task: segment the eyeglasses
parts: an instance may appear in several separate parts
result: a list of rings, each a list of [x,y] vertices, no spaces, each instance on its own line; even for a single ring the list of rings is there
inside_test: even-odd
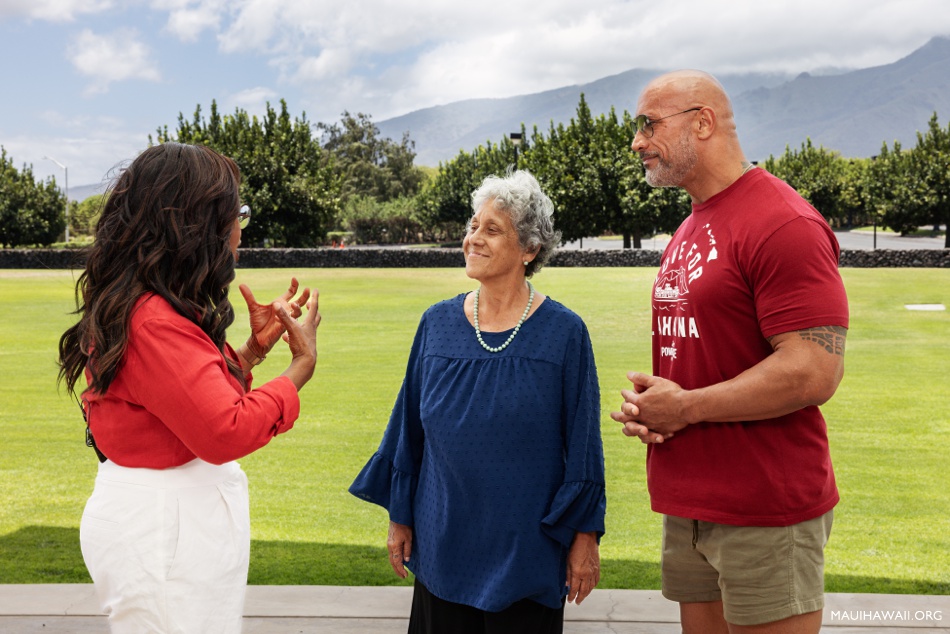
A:
[[[239,225],[242,230],[247,227],[249,223],[251,216],[251,208],[247,205],[242,205],[239,211],[238,217],[239,221]]]
[[[646,138],[651,138],[654,133],[653,125],[657,122],[668,118],[694,111],[698,111],[702,109],[701,107],[695,107],[690,109],[679,112],[652,120],[645,115],[642,114],[634,117],[633,121],[637,132],[643,133]]]

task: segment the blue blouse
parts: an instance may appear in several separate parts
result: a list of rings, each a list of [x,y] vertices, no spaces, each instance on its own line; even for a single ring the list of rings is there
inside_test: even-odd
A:
[[[575,532],[603,532],[606,505],[598,380],[589,334],[580,316],[548,297],[526,321],[508,348],[492,354],[481,347],[464,312],[464,294],[431,306],[422,317],[410,354],[406,375],[379,448],[348,490],[355,495],[388,509],[390,520],[413,527],[413,544],[408,567],[430,592],[445,600],[497,612],[526,597],[556,610],[565,597],[566,560]],[[481,334],[487,345],[497,347],[506,340],[511,331]]]

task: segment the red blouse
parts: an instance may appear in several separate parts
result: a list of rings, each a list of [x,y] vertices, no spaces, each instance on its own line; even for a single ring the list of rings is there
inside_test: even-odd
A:
[[[163,469],[182,465],[196,458],[218,465],[243,457],[265,445],[275,436],[291,429],[299,414],[299,397],[292,380],[280,376],[252,391],[250,374],[247,393],[230,372],[224,358],[209,337],[194,323],[177,313],[167,301],[155,294],[145,294],[138,300],[132,315],[127,349],[118,372],[104,395],[90,391],[84,394],[90,428],[99,449],[112,461],[124,467]],[[234,361],[239,359],[229,344],[225,351]]]

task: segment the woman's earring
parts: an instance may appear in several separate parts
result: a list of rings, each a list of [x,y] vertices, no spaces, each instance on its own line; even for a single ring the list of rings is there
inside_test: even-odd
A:
[[[524,261],[523,263],[526,268],[529,264],[529,262],[528,261]]]

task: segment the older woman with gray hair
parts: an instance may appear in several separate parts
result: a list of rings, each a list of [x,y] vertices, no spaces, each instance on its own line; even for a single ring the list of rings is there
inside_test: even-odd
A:
[[[565,600],[581,603],[599,582],[599,540],[604,531],[605,499],[598,379],[589,335],[583,320],[563,305],[537,291],[528,279],[540,270],[558,244],[561,235],[552,226],[553,205],[530,173],[518,170],[502,178],[489,176],[472,195],[473,211],[463,243],[467,275],[480,283],[477,289],[433,305],[423,315],[411,349],[406,375],[379,448],[350,487],[350,493],[387,509],[390,521],[388,544],[389,563],[400,578],[415,573],[415,586],[409,633],[561,633]]]

